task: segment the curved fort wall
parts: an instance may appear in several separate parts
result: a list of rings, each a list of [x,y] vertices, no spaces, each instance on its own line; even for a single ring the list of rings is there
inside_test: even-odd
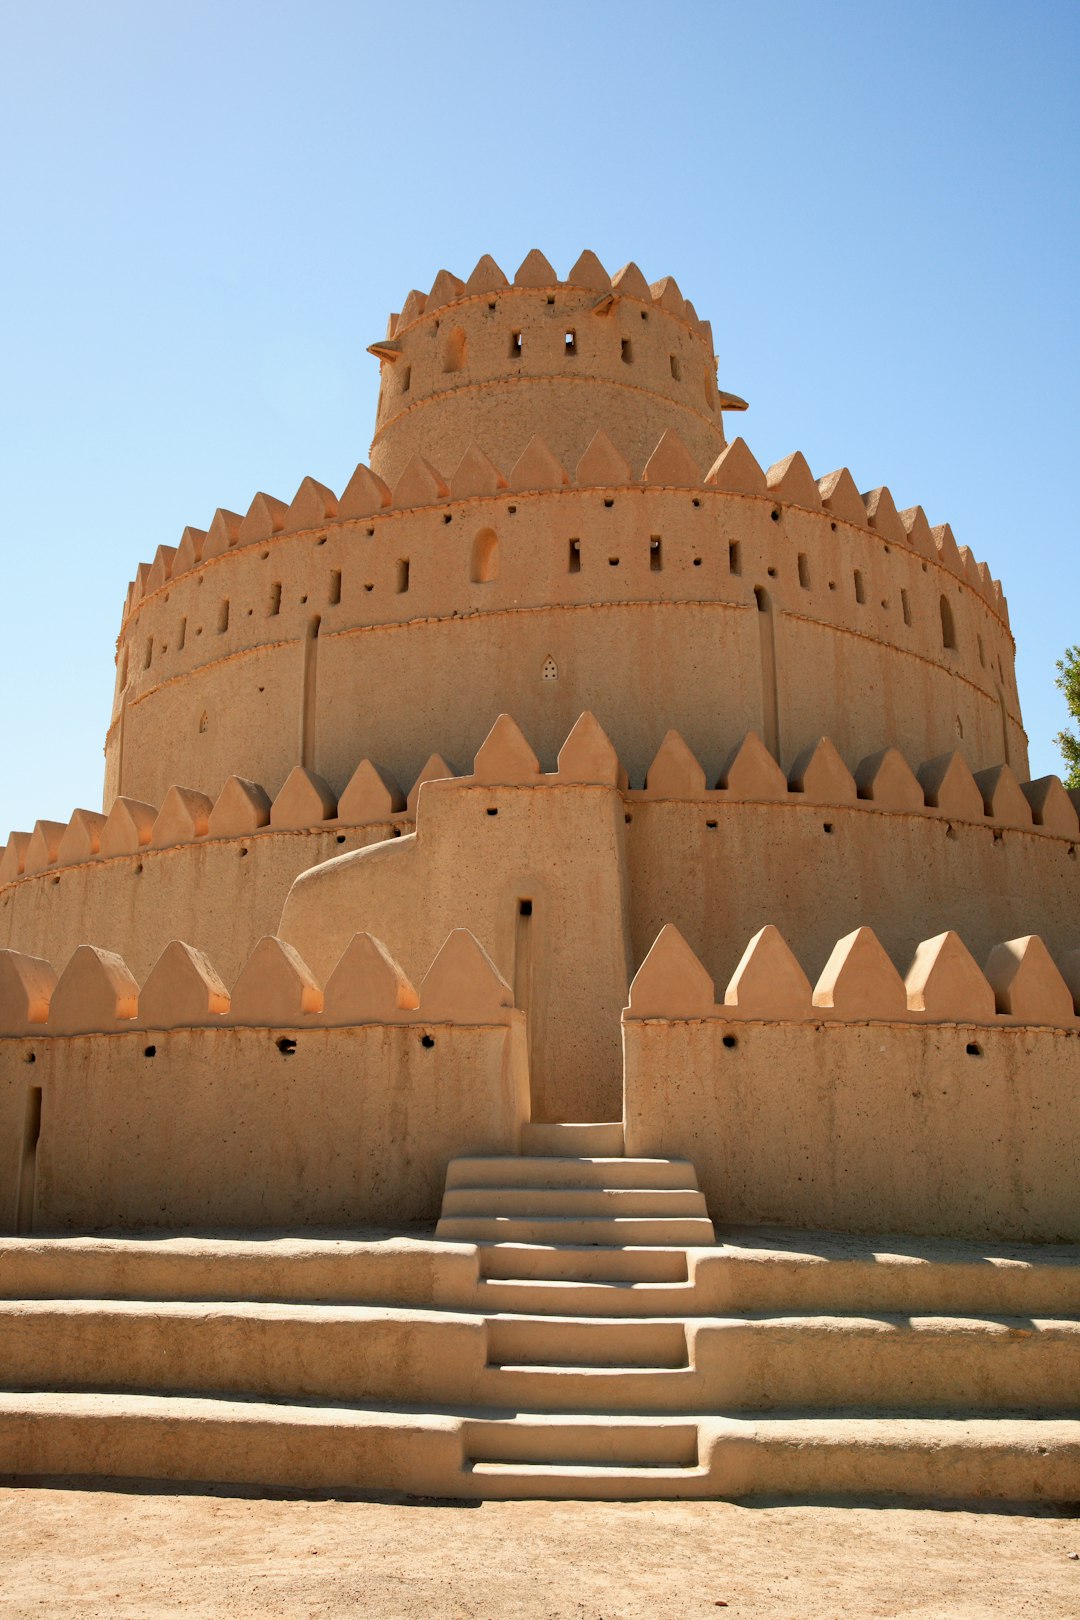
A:
[[[316,770],[340,792],[359,753],[371,754],[406,782],[422,767],[434,738],[447,757],[471,758],[500,710],[515,712],[547,763],[583,708],[595,712],[638,782],[670,725],[681,731],[712,775],[747,729],[759,730],[785,769],[808,742],[828,734],[851,767],[888,738],[915,760],[957,747],[975,770],[1006,760],[1023,776],[1027,758],[1013,671],[1014,650],[1000,590],[944,528],[932,532],[919,508],[898,517],[885,490],[862,499],[847,473],[815,482],[799,456],[763,474],[739,440],[707,476],[669,434],[650,459],[643,482],[629,482],[606,449],[577,467],[577,486],[535,441],[505,487],[457,498],[454,485],[478,482],[478,460],[450,482],[417,460],[385,499],[362,468],[340,501],[306,480],[291,508],[259,496],[246,520],[219,514],[206,537],[190,531],[174,556],[164,547],[136,583],[119,641],[116,709],[107,741],[106,808],[117,793],[157,801],[178,778],[214,796],[233,772],[277,790],[297,763]]]

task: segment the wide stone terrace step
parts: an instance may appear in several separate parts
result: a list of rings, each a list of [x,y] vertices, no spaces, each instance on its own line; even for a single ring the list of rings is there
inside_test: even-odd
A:
[[[594,1123],[527,1124],[521,1131],[521,1148],[524,1155],[551,1155],[565,1157],[601,1157],[622,1155],[624,1148],[624,1129],[621,1121]]]
[[[698,1189],[697,1175],[693,1164],[687,1160],[608,1157],[508,1156],[464,1157],[452,1160],[447,1170],[446,1189],[490,1187],[528,1188],[655,1188]]]
[[[451,1216],[467,1217],[508,1215],[524,1218],[549,1215],[569,1217],[602,1216],[624,1217],[653,1216],[669,1217],[690,1216],[708,1219],[705,1198],[696,1188],[616,1186],[536,1187],[485,1186],[448,1188],[444,1196],[440,1226]]]
[[[441,1217],[435,1233],[440,1240],[459,1242],[500,1242],[557,1245],[596,1245],[614,1247],[629,1245],[699,1245],[711,1243],[713,1239],[712,1223],[704,1216],[654,1216],[490,1215],[460,1214]]]

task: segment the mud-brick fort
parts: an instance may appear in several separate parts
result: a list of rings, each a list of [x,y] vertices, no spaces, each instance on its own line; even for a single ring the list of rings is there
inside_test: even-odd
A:
[[[289,501],[258,492],[244,515],[222,509],[141,564],[122,608],[103,806],[11,833],[0,857],[0,1311],[0,1471],[395,1489],[457,1497],[833,1494],[1080,1500],[1080,840],[1077,802],[1054,776],[1030,781],[1002,586],[948,528],[842,469],[819,475],[797,452],[765,470],[727,424],[745,402],[718,388],[712,331],[670,277],[650,285],[633,263],[612,277],[588,251],[563,278],[534,250],[510,280],[490,258],[408,297],[371,350],[382,376],[373,447],[339,495],[309,476]]]

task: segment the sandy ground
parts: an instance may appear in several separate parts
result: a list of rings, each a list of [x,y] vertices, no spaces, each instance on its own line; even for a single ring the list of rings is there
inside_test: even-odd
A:
[[[263,1617],[429,1617],[447,1620],[676,1620],[726,1611],[733,1616],[820,1617],[1077,1617],[1080,1611],[1080,1537],[1080,1518],[1041,1514],[808,1505],[507,1503],[481,1505],[213,1493],[169,1494],[156,1490],[22,1487],[0,1489],[0,1612],[5,1616],[151,1617],[161,1615]]]

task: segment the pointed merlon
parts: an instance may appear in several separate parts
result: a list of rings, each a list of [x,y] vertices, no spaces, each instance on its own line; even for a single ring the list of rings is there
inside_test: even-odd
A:
[[[452,779],[460,774],[454,766],[437,753],[433,753],[428,759],[410,788],[406,802],[406,808],[409,814],[416,816],[420,789],[425,782]]]
[[[440,269],[428,295],[425,307],[425,313],[429,313],[461,297],[465,289],[465,284],[460,278],[445,269]]]
[[[680,733],[674,729],[669,729],[648,769],[646,777],[646,790],[655,797],[669,799],[684,799],[703,796],[707,786],[705,771]]]
[[[514,278],[514,287],[530,287],[543,288],[558,285],[558,277],[553,267],[539,249],[532,249],[519,266]]]
[[[496,720],[477,753],[474,761],[473,776],[476,782],[491,785],[532,785],[540,780],[540,762],[517,724],[510,715],[503,713]]]
[[[821,495],[807,462],[801,452],[797,451],[771,466],[766,473],[767,488],[777,499],[814,510],[821,510]]]
[[[908,538],[889,489],[885,486],[881,486],[862,495],[866,521],[871,529],[886,541],[898,544],[906,544]]]
[[[426,302],[426,295],[417,289],[412,289],[407,296],[401,312],[398,329],[399,332],[421,316],[425,312]]]
[[[415,1010],[419,1002],[417,991],[383,943],[368,933],[360,932],[354,935],[334,969],[325,987],[323,1008],[324,1020],[343,1025],[400,1022],[402,1014]]]
[[[358,765],[338,802],[337,817],[339,823],[357,825],[386,820],[405,809],[405,797],[399,784],[390,773],[365,759]]]
[[[206,795],[197,790],[174,785],[167,792],[154,823],[150,843],[156,847],[165,847],[193,841],[206,835],[209,829],[209,818],[214,802]]]
[[[292,1026],[302,1021],[306,1016],[321,1011],[323,1003],[322,993],[309,968],[294,948],[276,936],[264,936],[248,958],[233,988],[229,1018],[230,1023],[264,1027]]]
[[[133,600],[141,600],[145,594],[147,581],[150,573],[150,563],[140,563],[137,568],[133,595]]]
[[[981,595],[983,584],[978,565],[969,547],[961,545],[959,552],[964,577],[971,586],[974,591]]]
[[[625,485],[631,483],[631,466],[616,447],[603,429],[597,429],[578,462],[575,472],[575,482],[580,487],[609,487]]]
[[[112,857],[136,853],[149,844],[158,812],[157,807],[122,795],[114,801],[108,813],[100,840],[100,853],[102,857]]]
[[[674,924],[668,923],[663,927],[638,970],[630,986],[626,1017],[642,1019],[691,1020],[711,1018],[715,1012],[715,989],[713,981],[704,966]]]
[[[1022,784],[1021,790],[1029,806],[1034,825],[1049,835],[1075,840],[1080,832],[1076,810],[1058,777],[1051,775]]]
[[[787,800],[788,786],[784,774],[756,732],[750,731],[729,756],[721,773],[718,785],[734,798],[742,800]]]
[[[207,536],[206,531],[187,525],[184,530],[173,563],[173,571],[175,576],[185,573],[197,566],[202,559]]]
[[[815,1007],[831,1009],[837,1017],[848,1019],[902,1019],[907,1011],[907,993],[902,979],[871,928],[860,927],[838,941],[815,987],[812,1000]]]
[[[446,498],[450,493],[448,485],[440,472],[419,453],[414,453],[393,488],[392,503],[395,508],[409,508],[423,506]]]
[[[554,455],[541,435],[535,434],[524,448],[510,472],[508,482],[513,491],[546,490],[563,487],[569,482],[566,470]]]
[[[1070,1025],[1075,1017],[1073,995],[1041,938],[1035,934],[1004,942],[994,947],[987,961],[985,971],[994,993],[998,1013],[1033,1024]]]
[[[961,578],[964,578],[964,569],[957,544],[950,526],[948,523],[932,528],[931,533],[936,550],[938,561],[951,572]]]
[[[31,836],[30,832],[14,831],[9,834],[8,840],[0,860],[0,884],[6,884],[14,881],[24,872],[26,856]]]
[[[146,582],[144,594],[149,595],[162,588],[171,578],[176,551],[175,546],[159,545]]]
[[[957,752],[950,752],[921,763],[917,773],[924,795],[926,805],[939,811],[942,815],[968,821],[982,821],[985,815],[982,795],[963,756]]]
[[[307,475],[301,482],[285,516],[283,532],[293,532],[318,527],[336,516],[338,508],[337,499],[332,490]]]
[[[923,787],[907,762],[896,748],[890,746],[863,759],[856,768],[855,777],[859,798],[873,802],[876,808],[889,811],[922,812],[926,809]]]
[[[230,998],[225,985],[205,954],[180,941],[171,941],[160,954],[139,994],[139,1022],[143,1027],[163,1030],[184,1027],[198,1027],[218,1022],[230,1010]]]
[[[239,529],[237,545],[244,546],[268,540],[273,534],[283,531],[287,520],[288,508],[284,502],[264,492],[258,492],[253,499]]]
[[[581,254],[567,276],[567,283],[599,292],[607,292],[610,288],[610,278],[606,270],[595,254],[586,248]]]
[[[622,768],[613,744],[591,711],[585,711],[579,717],[560,749],[557,764],[557,773],[561,783],[584,783],[608,786],[618,786],[623,776]]]
[[[62,865],[74,864],[95,858],[100,852],[102,834],[107,820],[103,813],[80,809],[75,809],[60,842],[57,854],[57,864]]]
[[[746,495],[765,495],[767,491],[765,474],[741,437],[736,437],[720,454],[706,475],[705,484],[721,491]]]
[[[702,484],[701,472],[693,456],[673,429],[667,429],[662,436],[646,463],[643,474],[643,482],[657,486],[698,487]]]
[[[765,925],[749,942],[725,992],[724,1005],[736,1009],[745,1016],[773,1021],[798,1020],[812,1016],[812,990],[809,980],[784,937],[774,925]]]
[[[994,1018],[996,1011],[994,990],[957,933],[950,930],[920,943],[905,979],[908,1008],[942,1022],[987,1022]]]
[[[848,468],[841,468],[825,476],[817,482],[822,504],[832,517],[865,528],[868,524],[865,505]]]
[[[685,301],[674,277],[667,276],[649,286],[649,290],[653,303],[680,319],[685,319]]]
[[[789,774],[789,787],[803,794],[809,802],[830,805],[853,803],[857,800],[857,783],[833,744],[828,738],[823,737],[803,750],[796,759]]]
[[[640,269],[633,261],[630,261],[611,277],[611,289],[620,296],[634,298],[650,305],[652,301],[652,293],[649,285]]]
[[[6,948],[0,950],[0,1035],[16,1035],[33,1026],[45,1024],[48,1018],[50,1002],[57,982],[56,972],[47,960]]]
[[[464,291],[466,295],[471,296],[503,289],[509,285],[506,275],[490,255],[484,253],[477,263],[465,284]]]
[[[243,837],[270,824],[271,801],[263,786],[233,775],[226,781],[209,815],[208,830],[210,836],[216,838]]]
[[[224,554],[237,544],[241,526],[244,520],[240,515],[227,509],[218,508],[207,531],[203,547],[202,560],[206,561],[216,556]]]
[[[376,514],[390,505],[391,493],[387,484],[361,462],[356,468],[339,501],[338,516],[341,520],[361,518]]]
[[[37,820],[24,858],[24,873],[28,875],[45,870],[56,862],[61,840],[67,828],[67,824],[48,820]]]
[[[984,813],[988,818],[1004,826],[1030,828],[1032,824],[1032,814],[1031,807],[1010,765],[1003,764],[974,773],[974,779],[982,796]]]
[[[484,948],[469,930],[459,927],[449,935],[422,980],[419,991],[419,1010],[422,1017],[433,1022],[478,1023],[505,1022],[507,1010],[514,1006],[512,990]]]
[[[129,1026],[137,1014],[138,986],[126,964],[119,955],[84,943],[76,949],[61,974],[52,995],[49,1012],[49,1030],[51,1034],[77,1034],[112,1031]]]
[[[450,479],[450,493],[456,499],[492,495],[507,487],[507,480],[476,442],[472,441],[467,447]]]
[[[320,776],[298,764],[291,772],[273,801],[270,816],[270,825],[275,828],[301,830],[315,826],[334,818],[337,809],[336,798],[330,785]]]
[[[920,555],[937,561],[937,551],[928,521],[921,506],[915,506],[902,510],[899,515],[910,547]]]

